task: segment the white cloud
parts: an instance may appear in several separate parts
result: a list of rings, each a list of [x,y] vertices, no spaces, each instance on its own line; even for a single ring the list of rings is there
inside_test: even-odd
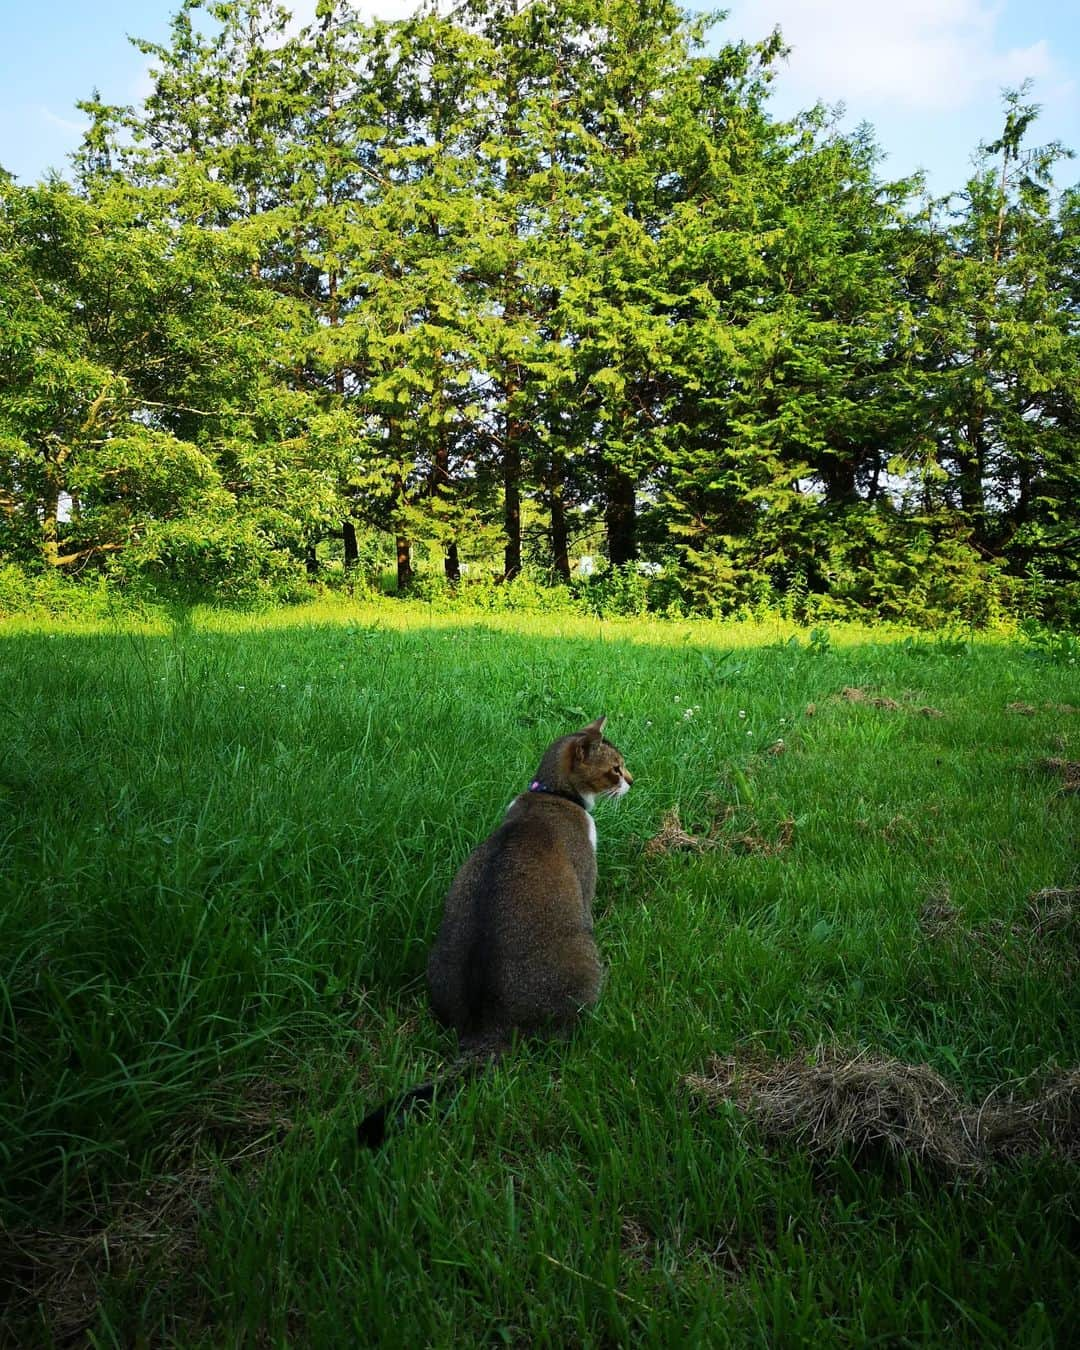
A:
[[[825,0],[732,0],[731,17],[739,32],[762,36],[778,23],[792,51],[783,84],[803,101],[849,102],[868,111],[885,106],[904,107],[914,111],[942,111],[963,108],[989,89],[1018,84],[1028,77],[1047,78],[1055,71],[1045,39],[1023,48],[1005,48],[998,38],[999,5],[983,0]]]
[[[49,123],[69,133],[81,136],[89,129],[89,123],[84,121],[78,122],[58,115],[42,104],[38,110],[42,118]]]
[[[153,60],[147,60],[129,86],[129,98],[135,104],[141,104],[155,91],[156,83],[152,74],[154,66]]]
[[[379,19],[396,20],[408,17],[419,7],[419,0],[355,0],[353,8],[365,20]],[[283,0],[283,7],[291,13],[292,17],[286,29],[286,35],[294,36],[306,25],[314,21],[318,0]],[[136,105],[143,103],[154,91],[155,81],[152,74],[156,63],[151,59],[146,61],[130,84],[128,97]]]

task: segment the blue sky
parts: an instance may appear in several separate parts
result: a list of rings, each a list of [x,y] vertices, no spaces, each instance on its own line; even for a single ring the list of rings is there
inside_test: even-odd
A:
[[[928,171],[933,192],[961,187],[976,143],[994,138],[1000,126],[1000,88],[1034,78],[1033,98],[1044,106],[1036,132],[1038,141],[1059,140],[1080,152],[1080,4],[1075,0],[765,0],[728,0],[730,19],[718,30],[721,37],[760,38],[779,23],[793,49],[776,83],[775,108],[782,115],[817,101],[844,102],[846,124],[870,121],[887,156],[882,172],[899,177],[921,166]],[[97,85],[107,102],[137,101],[148,89],[145,58],[126,41],[127,33],[163,40],[176,0],[53,0],[41,11],[21,0],[0,0],[0,163],[24,182],[66,167],[68,153],[78,145],[81,116],[74,105]],[[360,7],[384,17],[398,17],[411,7],[409,0],[374,0]],[[1080,181],[1080,158],[1063,168],[1064,182]],[[301,0],[292,7],[310,15],[315,0]]]

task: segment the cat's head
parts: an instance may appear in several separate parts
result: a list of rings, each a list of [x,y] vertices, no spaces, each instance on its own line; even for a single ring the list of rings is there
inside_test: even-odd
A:
[[[607,717],[602,717],[562,741],[565,777],[572,788],[588,801],[601,797],[619,798],[628,792],[633,781],[620,751],[602,736]]]

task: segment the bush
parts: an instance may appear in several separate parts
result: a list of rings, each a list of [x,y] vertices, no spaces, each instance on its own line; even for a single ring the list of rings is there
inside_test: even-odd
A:
[[[653,578],[638,564],[632,562],[617,566],[606,566],[589,575],[576,577],[571,581],[571,593],[579,600],[582,610],[600,618],[641,616],[650,610],[650,592]]]
[[[547,576],[527,567],[511,581],[505,582],[493,574],[463,578],[457,585],[451,585],[440,572],[422,572],[417,575],[407,597],[424,601],[441,612],[470,611],[494,612],[581,613],[582,609],[573,593],[564,585],[553,585]]]
[[[1038,622],[1030,620],[1021,625],[1021,634],[1025,643],[1025,654],[1037,663],[1080,669],[1080,633],[1048,628]]]
[[[310,596],[305,570],[299,560],[267,538],[253,521],[239,517],[208,519],[188,517],[155,523],[113,563],[113,576],[136,593],[176,602],[205,602],[240,607],[253,607],[280,602],[291,603]]]
[[[884,508],[859,507],[835,517],[801,517],[786,527],[779,521],[767,542],[754,538],[730,541],[724,554],[689,549],[677,574],[685,604],[694,612],[720,616],[735,614],[762,617],[764,610],[801,623],[877,618],[929,629],[957,623],[982,628],[1012,627],[1032,609],[1031,588],[1021,579],[1008,574],[1003,563],[984,557],[965,536],[947,531],[938,520],[905,518]],[[793,568],[776,560],[798,559]]]
[[[118,617],[143,617],[146,608],[133,598],[121,597],[100,572],[91,579],[74,579],[56,570],[35,571],[13,564],[0,565],[0,619],[19,617],[41,617],[90,621]]]
[[[494,574],[463,579],[457,586],[449,584],[440,572],[422,572],[417,575],[408,594],[410,599],[418,599],[443,612],[474,610],[489,612],[552,613],[590,614],[600,618],[638,617],[657,607],[657,600],[666,608],[675,597],[670,584],[666,588],[640,564],[630,563],[617,567],[606,566],[591,575],[574,577],[569,586],[553,582],[550,574],[528,567],[510,582],[503,582]]]

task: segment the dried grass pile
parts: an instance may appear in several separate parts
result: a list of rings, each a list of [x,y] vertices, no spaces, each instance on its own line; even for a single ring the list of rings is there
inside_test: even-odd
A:
[[[158,1181],[149,1186],[129,1186],[102,1223],[88,1225],[84,1231],[25,1231],[0,1234],[0,1265],[7,1274],[0,1281],[0,1305],[7,1303],[7,1314],[31,1315],[35,1310],[49,1328],[50,1341],[57,1344],[88,1343],[83,1336],[96,1318],[102,1282],[121,1277],[170,1278],[199,1261],[199,1223],[213,1196],[214,1179],[210,1169],[191,1166],[181,1175]]]
[[[224,1082],[178,1123],[171,1139],[171,1162],[167,1176],[113,1186],[105,1206],[94,1202],[83,1222],[54,1230],[0,1228],[0,1346],[6,1346],[4,1318],[26,1325],[40,1321],[47,1328],[49,1345],[87,1344],[86,1333],[96,1318],[103,1284],[117,1278],[136,1280],[145,1288],[154,1280],[174,1279],[195,1269],[202,1259],[201,1227],[206,1210],[212,1205],[223,1168],[259,1168],[295,1124],[289,1113],[299,1102],[294,1084],[261,1077],[246,1082],[242,1099]],[[175,1327],[183,1344],[183,1328],[178,1321]]]
[[[978,1173],[989,1164],[1049,1149],[1065,1159],[1080,1160],[1080,1070],[1073,1070],[1051,1081],[1039,1095],[1020,1103],[999,1087],[977,1107],[964,1102],[955,1089],[931,1067],[865,1053],[853,1054],[838,1048],[821,1048],[813,1055],[766,1063],[719,1057],[712,1059],[704,1076],[690,1075],[683,1080],[691,1091],[711,1102],[731,1101],[747,1114],[768,1140],[792,1142],[814,1154],[830,1156],[847,1149],[858,1155],[884,1150],[895,1157],[906,1156],[950,1177]]]
[[[902,705],[896,700],[890,697],[872,695],[866,690],[860,687],[845,686],[841,691],[840,697],[846,701],[854,703],[864,703],[877,708],[892,711],[898,711]]]
[[[644,853],[652,858],[678,852],[700,853],[715,849],[738,851],[768,857],[775,856],[789,849],[794,839],[795,821],[789,818],[779,821],[775,839],[767,839],[756,821],[746,830],[728,834],[721,833],[722,828],[735,814],[734,808],[727,806],[719,809],[706,835],[694,835],[684,830],[677,807],[669,809],[662,818],[660,830],[643,844]]]
[[[1080,761],[1070,761],[1060,757],[1045,758],[1040,763],[1040,767],[1051,773],[1061,777],[1061,792],[1080,792]]]
[[[928,941],[956,940],[970,941],[1000,956],[1004,939],[1015,939],[1030,948],[1032,940],[1077,930],[1080,917],[1080,887],[1049,887],[1030,894],[1024,911],[1011,921],[1001,918],[992,918],[982,925],[964,926],[961,912],[944,893],[935,895],[921,907],[918,919],[920,931]]]
[[[929,941],[955,936],[961,917],[959,909],[948,899],[947,895],[933,897],[925,903],[920,912],[918,921],[921,932]]]
[[[1080,887],[1069,887],[1065,888],[1051,887],[1036,892],[1030,897],[1027,912],[1032,929],[1037,936],[1073,928],[1080,917]]]
[[[910,693],[904,695],[905,703],[891,697],[871,694],[867,689],[861,687],[845,686],[837,697],[844,701],[857,704],[863,704],[887,711],[908,711],[918,715],[934,718],[944,717],[942,710],[929,705],[917,705],[911,701],[913,697]]]
[[[657,834],[646,841],[644,845],[644,852],[649,856],[659,856],[681,851],[700,852],[717,846],[717,842],[713,836],[696,836],[685,831],[681,823],[678,808],[671,808],[663,815],[660,829]]]

